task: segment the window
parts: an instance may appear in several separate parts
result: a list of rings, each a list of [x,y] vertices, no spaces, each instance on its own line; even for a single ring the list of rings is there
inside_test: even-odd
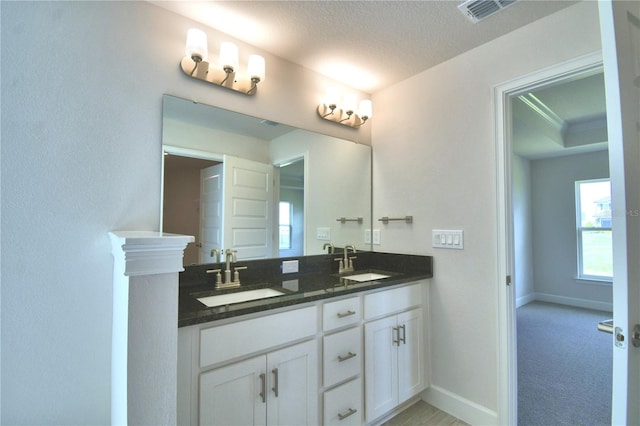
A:
[[[285,202],[281,201],[279,204],[279,249],[291,249],[292,241],[292,225],[292,211],[293,207],[291,202]]]
[[[596,180],[576,181],[576,212],[578,259],[578,278],[592,280],[611,281],[613,276],[612,253],[611,198],[610,183],[609,179],[600,179]]]

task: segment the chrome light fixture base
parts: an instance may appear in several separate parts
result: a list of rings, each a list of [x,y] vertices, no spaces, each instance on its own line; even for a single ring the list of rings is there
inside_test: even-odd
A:
[[[324,119],[332,122],[354,128],[358,128],[366,122],[369,117],[365,116],[361,117],[351,111],[345,113],[342,109],[338,108],[334,105],[328,106],[324,104],[320,104],[317,108],[317,112],[320,117]]]
[[[209,62],[203,60],[198,62],[186,56],[182,58],[180,65],[183,72],[189,77],[232,90],[250,96],[255,94],[257,90],[257,84],[261,81],[257,78],[251,78],[247,76],[240,76],[231,70],[228,72],[221,68],[213,66],[210,66]]]

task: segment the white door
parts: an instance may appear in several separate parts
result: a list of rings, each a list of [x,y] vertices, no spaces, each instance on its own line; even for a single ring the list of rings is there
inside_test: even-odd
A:
[[[223,254],[226,249],[236,250],[237,260],[259,259],[273,257],[274,195],[274,166],[225,155],[222,164],[209,167],[201,171],[201,191],[200,232],[201,238],[200,263],[211,263],[216,261],[214,254],[216,248]]]
[[[606,94],[610,168],[612,191],[613,225],[613,293],[614,315],[612,424],[640,424],[640,348],[636,348],[631,342],[634,328],[640,321],[640,115],[640,1],[600,1],[599,7]]]
[[[238,251],[236,255],[238,260],[273,258],[273,239],[274,189],[274,167],[270,165],[230,156],[225,156],[223,160],[224,171],[223,234],[224,248]]]
[[[395,407],[398,402],[398,354],[397,345],[398,341],[397,328],[397,317],[394,316],[373,321],[365,324],[365,399],[366,421],[371,421]]]
[[[266,425],[266,398],[261,395],[266,390],[265,357],[260,356],[201,374],[199,386],[199,425],[241,426],[252,425]]]
[[[318,356],[317,342],[313,340],[267,354],[268,377],[267,424],[272,425],[306,425],[313,426],[318,424]]]
[[[422,325],[422,309],[414,309],[414,310],[404,313],[398,315],[398,326],[401,339],[398,348],[398,403],[402,403],[423,390],[424,386],[424,375]]]
[[[200,236],[199,263],[213,263],[217,261],[213,249],[222,250],[223,246],[222,235],[223,184],[223,164],[219,164],[200,170]]]

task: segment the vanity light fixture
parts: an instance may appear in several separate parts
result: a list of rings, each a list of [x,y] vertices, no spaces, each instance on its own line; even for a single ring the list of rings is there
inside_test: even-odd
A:
[[[361,100],[356,110],[357,100],[355,94],[348,94],[344,96],[341,109],[338,106],[340,99],[340,92],[334,88],[328,88],[324,103],[319,104],[317,108],[318,115],[322,118],[340,124],[352,127],[357,128],[364,124],[372,115],[372,105],[371,100]]]
[[[265,80],[265,61],[263,57],[258,55],[253,55],[249,57],[246,76],[238,73],[239,63],[237,46],[229,42],[221,43],[218,66],[208,62],[207,35],[199,29],[190,29],[187,34],[185,54],[181,61],[181,68],[185,74],[193,78],[249,95],[256,94],[258,83]]]

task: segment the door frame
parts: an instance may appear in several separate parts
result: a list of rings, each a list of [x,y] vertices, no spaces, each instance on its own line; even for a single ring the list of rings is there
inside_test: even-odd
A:
[[[498,275],[497,290],[497,316],[498,404],[497,411],[499,424],[517,424],[517,371],[515,286],[511,282],[514,271],[513,211],[512,200],[512,169],[511,158],[513,150],[512,145],[511,111],[509,97],[521,93],[538,89],[560,81],[603,70],[602,51],[597,51],[538,71],[509,81],[494,87],[493,94],[495,127],[494,131],[496,162],[497,216],[497,269]]]

